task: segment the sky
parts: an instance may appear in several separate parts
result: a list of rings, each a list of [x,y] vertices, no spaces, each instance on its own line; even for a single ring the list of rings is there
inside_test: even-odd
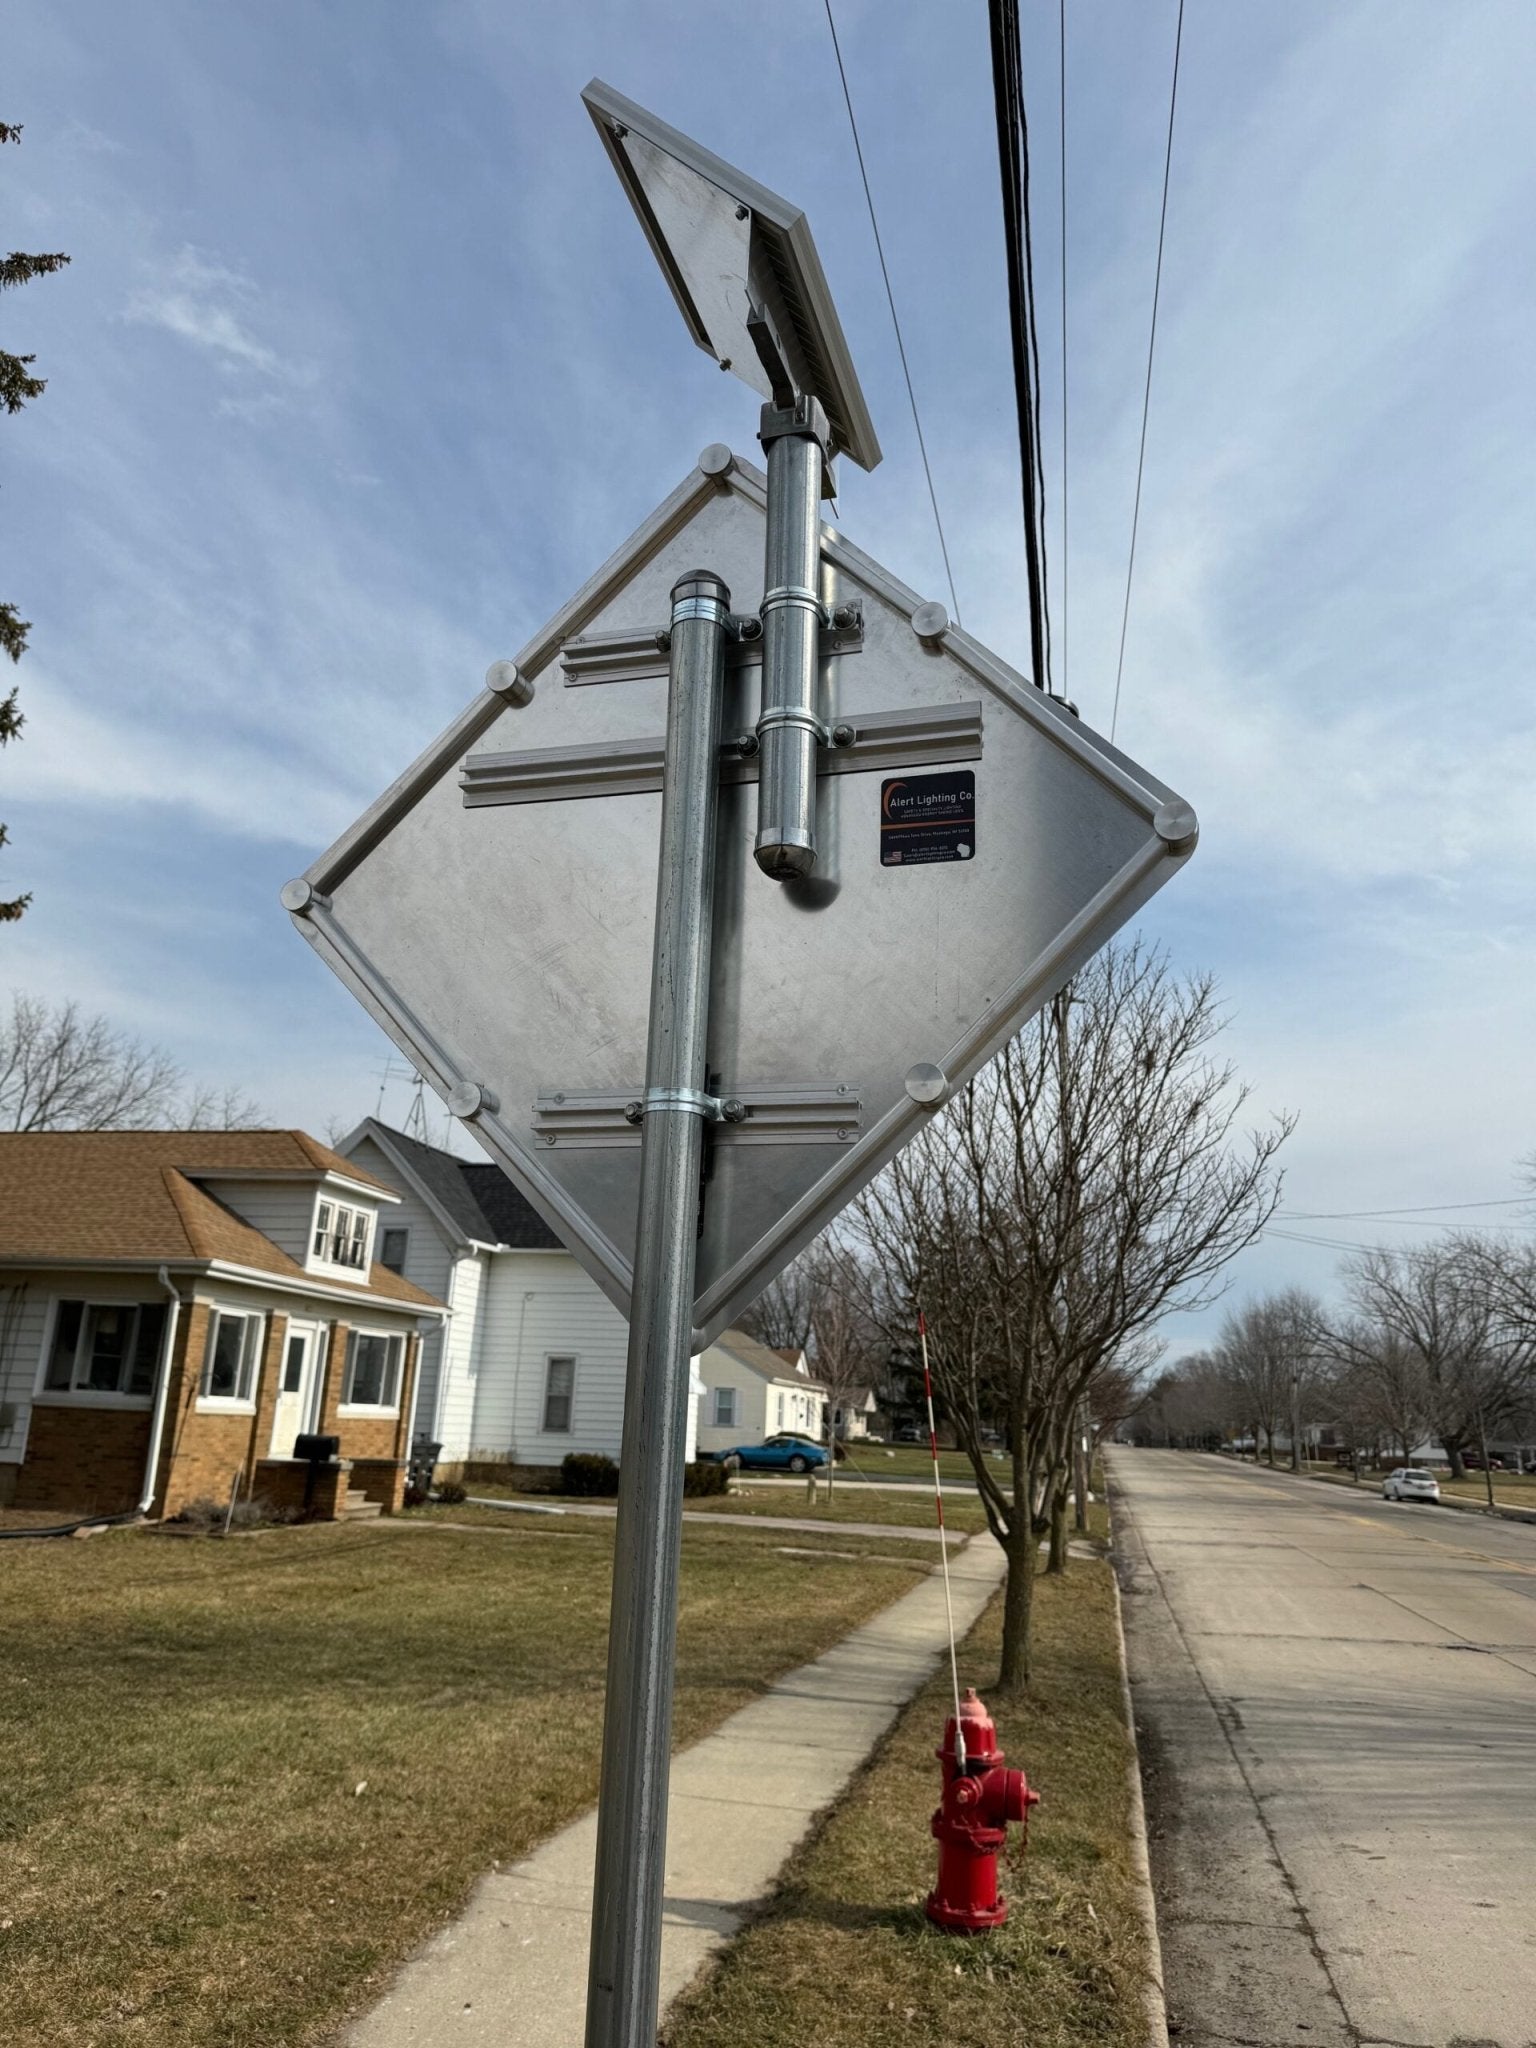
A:
[[[341,1130],[377,1106],[388,1044],[294,934],[275,896],[374,797],[717,440],[752,454],[757,401],[690,344],[578,98],[593,73],[806,207],[887,457],[868,477],[843,464],[841,528],[918,590],[947,593],[821,0],[508,6],[504,0],[265,0],[262,6],[24,0],[8,28],[5,118],[26,131],[0,158],[4,246],[69,251],[70,268],[5,296],[0,342],[36,354],[47,394],[0,429],[4,593],[34,625],[21,670],[25,739],[0,756],[0,895],[31,889],[33,908],[0,936],[0,991],[73,999],[169,1049],[197,1079],[250,1092],[275,1122]],[[1237,1261],[1227,1303],[1280,1284],[1333,1290],[1342,1245],[1416,1241],[1447,1224],[1521,1224],[1519,1160],[1536,1150],[1533,947],[1536,325],[1536,11],[1523,0],[1187,0],[1142,505],[1117,739],[1199,810],[1201,848],[1140,924],[1184,968],[1216,975],[1252,1120],[1294,1112],[1280,1230]],[[1057,8],[1025,10],[1058,687],[1108,730],[1126,577],[1173,49],[1176,0],[1068,0],[1064,379]],[[1028,627],[986,13],[979,0],[838,0],[837,16],[966,628],[1027,669]],[[1167,1326],[1171,1354],[1212,1335],[1220,1306]],[[394,1079],[383,1109],[403,1121],[410,1092]],[[1060,448],[1066,390],[1066,548]]]

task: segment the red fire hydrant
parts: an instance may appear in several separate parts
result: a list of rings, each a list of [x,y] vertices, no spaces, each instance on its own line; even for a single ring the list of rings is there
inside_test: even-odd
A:
[[[935,1753],[943,1766],[944,1786],[941,1803],[930,1824],[939,1845],[938,1881],[924,1904],[927,1917],[937,1926],[955,1933],[981,1933],[1003,1925],[1009,1908],[998,1890],[997,1857],[1005,1846],[1008,1823],[1027,1825],[1028,1810],[1040,1801],[1022,1771],[1005,1768],[992,1719],[973,1688],[968,1688],[960,1709],[961,1750],[957,1751],[955,1717],[947,1719],[943,1747]]]

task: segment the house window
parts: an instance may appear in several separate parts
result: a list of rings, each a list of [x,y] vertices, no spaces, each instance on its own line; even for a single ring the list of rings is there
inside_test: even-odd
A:
[[[737,1425],[737,1391],[734,1387],[721,1387],[713,1389],[713,1427],[734,1429]]]
[[[409,1235],[408,1229],[403,1227],[385,1228],[381,1235],[382,1246],[379,1262],[387,1269],[397,1274],[403,1275]]]
[[[547,1361],[543,1421],[543,1433],[568,1434],[572,1433],[573,1400],[576,1359],[571,1356],[550,1356]]]
[[[404,1345],[404,1336],[353,1331],[349,1338],[343,1400],[345,1406],[397,1410],[398,1405]]]
[[[200,1389],[202,1399],[249,1403],[253,1397],[259,1361],[262,1316],[217,1310],[210,1318],[207,1347]]]
[[[43,1380],[45,1391],[149,1397],[153,1390],[167,1310],[165,1302],[141,1304],[94,1304],[78,1300],[59,1301]]]
[[[313,1256],[329,1263],[353,1270],[362,1270],[366,1267],[370,1217],[368,1211],[350,1208],[328,1201],[318,1203],[312,1247]]]

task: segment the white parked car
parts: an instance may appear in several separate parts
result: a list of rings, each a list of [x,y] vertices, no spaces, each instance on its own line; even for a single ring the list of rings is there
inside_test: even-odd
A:
[[[1402,1467],[1390,1472],[1382,1484],[1382,1496],[1389,1501],[1409,1501],[1414,1500],[1436,1502],[1440,1501],[1440,1489],[1434,1474],[1420,1468]]]

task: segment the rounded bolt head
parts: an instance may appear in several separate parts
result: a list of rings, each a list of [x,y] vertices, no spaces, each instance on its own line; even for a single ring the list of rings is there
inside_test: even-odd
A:
[[[722,1104],[722,1119],[730,1123],[740,1123],[746,1119],[746,1106],[739,1098],[726,1098]]]
[[[280,892],[281,905],[292,914],[307,914],[315,908],[327,906],[328,900],[320,895],[305,878],[297,878],[284,884]]]
[[[697,465],[702,474],[719,479],[728,476],[735,465],[734,454],[727,444],[717,442],[707,445],[699,456]]]
[[[448,1098],[448,1108],[453,1115],[467,1121],[485,1112],[494,1112],[499,1106],[498,1099],[492,1091],[477,1083],[466,1081],[455,1085]]]
[[[670,650],[672,634],[669,627],[665,627],[658,630],[656,634],[656,644],[659,651],[665,653]]]
[[[747,206],[739,203],[735,210],[735,217],[739,222],[749,218],[749,210]]]
[[[832,728],[831,739],[833,745],[840,748],[850,746],[857,737],[855,726],[846,723],[840,723]]]
[[[1181,801],[1163,803],[1154,815],[1153,828],[1159,838],[1163,840],[1170,854],[1176,855],[1190,852],[1197,842],[1199,834],[1198,820],[1192,806]]]
[[[854,626],[857,621],[857,609],[851,604],[840,604],[833,610],[832,623],[835,628],[846,630]]]
[[[643,1120],[644,1111],[642,1102],[638,1100],[632,1100],[625,1104],[624,1115],[626,1122],[632,1125],[638,1124]]]
[[[949,1093],[949,1081],[942,1068],[931,1062],[919,1062],[910,1067],[904,1078],[905,1089],[910,1099],[924,1108],[937,1108],[943,1103]]]
[[[535,693],[532,681],[522,675],[513,661],[501,660],[492,663],[486,672],[485,687],[515,708],[522,708],[532,701]]]
[[[755,615],[748,615],[743,617],[740,623],[740,637],[743,641],[754,642],[762,638],[763,627],[761,618]]]
[[[926,644],[939,641],[948,629],[949,619],[944,605],[935,600],[919,605],[912,615],[910,624],[916,636]]]
[[[755,732],[745,731],[737,736],[735,743],[738,752],[744,759],[756,756],[760,749],[759,737]]]

